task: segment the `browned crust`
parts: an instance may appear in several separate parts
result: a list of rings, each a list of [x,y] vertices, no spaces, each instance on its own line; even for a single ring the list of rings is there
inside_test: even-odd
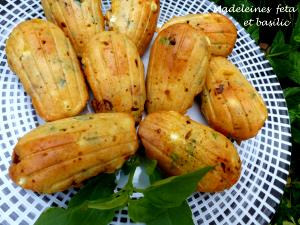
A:
[[[147,156],[158,161],[158,165],[169,175],[179,175],[194,171],[207,166],[215,166],[214,170],[208,173],[198,184],[198,191],[205,192],[218,192],[229,188],[237,182],[240,176],[241,170],[241,162],[237,151],[231,142],[226,137],[210,128],[200,124],[176,112],[168,111],[151,113],[141,123],[138,132],[146,151]]]
[[[80,66],[74,50],[69,41],[61,30],[55,25],[46,21],[38,19],[33,19],[19,24],[11,33],[6,43],[6,52],[10,68],[18,75],[23,85],[25,90],[31,96],[33,105],[41,117],[47,121],[51,121],[67,117],[74,116],[80,113],[86,105],[88,98],[88,92]]]
[[[122,113],[105,113],[101,114],[93,114],[51,122],[37,128],[22,137],[14,149],[12,163],[9,169],[9,175],[13,181],[24,188],[43,193],[52,193],[65,190],[71,187],[80,185],[83,181],[100,173],[111,173],[120,168],[123,164],[130,156],[134,155],[138,147],[138,139],[136,135],[135,124],[133,117],[128,114]]]

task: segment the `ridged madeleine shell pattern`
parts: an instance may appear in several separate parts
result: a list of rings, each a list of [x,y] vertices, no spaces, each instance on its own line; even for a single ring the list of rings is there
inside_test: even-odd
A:
[[[6,53],[10,67],[19,77],[23,85],[25,90],[32,98],[32,102],[39,115],[46,121],[51,121],[79,114],[84,108],[87,102],[88,98],[87,88],[84,79],[79,63],[74,50],[70,42],[65,36],[63,32],[55,25],[49,22],[38,19],[33,19],[22,23],[17,26],[10,35],[6,43]]]
[[[117,31],[128,36],[136,45],[140,54],[143,55],[150,43],[155,32],[159,15],[160,9],[160,0],[112,0],[111,9],[106,15],[108,22],[109,29],[112,30]]]
[[[83,50],[86,44],[95,34],[104,30],[104,18],[102,14],[102,7],[101,0],[41,0],[44,11],[47,19],[52,22],[56,24],[64,31],[66,35],[70,40],[76,51],[78,56],[81,56]]]
[[[10,166],[9,173],[13,181],[24,188],[43,193],[52,193],[65,190],[72,186],[79,186],[83,181],[100,173],[111,173],[120,168],[127,159],[132,155],[134,155],[138,147],[138,142],[136,134],[135,125],[133,117],[124,113],[106,113],[104,114],[90,114],[48,123],[33,130],[20,139],[14,149],[12,165]]]
[[[225,58],[221,57],[213,57],[210,62],[209,70],[204,89],[201,95],[202,102],[201,109],[210,126],[222,133],[226,136],[231,137],[237,140],[244,140],[256,136],[263,125],[268,116],[268,111],[262,98],[252,85],[251,85],[236,67],[229,61]]]
[[[124,35],[118,33],[113,31],[107,31],[96,35],[93,39],[91,39],[83,55],[83,62],[87,78],[93,92],[95,99],[93,103],[94,109],[98,112],[126,112],[131,113],[134,115],[136,122],[140,121],[144,107],[146,97],[144,75],[144,67],[136,47],[132,41]]]
[[[195,96],[201,92],[205,81],[210,55],[210,48],[208,39],[198,31],[187,24],[175,24],[160,32],[157,37],[152,47],[148,68],[146,88],[147,90],[147,101],[146,105],[148,113],[164,110],[173,110],[181,113],[185,113],[187,109],[192,106]]]
[[[145,148],[147,156],[158,161],[158,165],[169,175],[179,175],[194,171],[207,166],[214,166],[215,168],[204,177],[198,184],[198,191],[205,192],[218,192],[229,188],[236,183],[239,178],[241,170],[241,162],[237,151],[231,142],[226,137],[210,128],[194,121],[187,117],[175,112],[170,111],[168,112],[157,112],[149,115],[141,122],[138,133]]]
[[[189,14],[185,16],[171,18],[167,23],[166,22],[160,30],[166,29],[166,28],[175,24],[182,23],[186,23],[203,32],[210,39],[211,45],[211,53],[216,56],[222,56],[226,57],[231,53],[233,49],[237,39],[237,30],[235,26],[230,19],[225,16],[221,14],[215,13],[209,13],[205,14]]]

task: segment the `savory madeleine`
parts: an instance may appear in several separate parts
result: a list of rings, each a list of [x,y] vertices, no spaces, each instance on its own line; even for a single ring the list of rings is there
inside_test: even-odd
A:
[[[148,69],[146,86],[147,92],[147,100],[146,107],[148,113],[164,110],[173,110],[181,113],[185,113],[187,109],[192,106],[195,96],[201,92],[204,84],[210,57],[210,47],[208,39],[198,31],[189,25],[187,24],[175,24],[160,32],[157,37],[152,47]]]
[[[158,165],[169,175],[179,175],[191,172],[207,166],[212,166],[215,168],[207,174],[198,184],[198,191],[205,192],[218,192],[229,188],[237,182],[239,178],[241,170],[241,162],[237,151],[231,142],[226,137],[210,128],[196,122],[185,116],[173,111],[162,111],[153,113],[149,115],[141,122],[138,133],[145,148],[147,157],[158,161]]]
[[[159,16],[160,8],[160,0],[112,0],[111,9],[106,15],[108,21],[108,25],[110,30],[117,31],[128,36],[136,45],[139,52],[141,56],[142,56],[148,47],[151,41],[157,26],[157,21]]]
[[[20,139],[14,149],[12,163],[9,170],[9,174],[13,181],[22,187],[31,190],[42,193],[52,193],[65,190],[73,186],[79,186],[85,180],[101,173],[112,173],[121,167],[126,160],[135,153],[138,147],[138,142],[136,134],[134,118],[126,113],[106,113],[104,114],[90,114],[47,123],[33,130]]]
[[[65,36],[63,32],[53,23],[38,19],[33,19],[19,24],[11,33],[6,43],[6,52],[9,66],[19,77],[23,85],[25,90],[32,98],[32,103],[38,114],[46,121],[51,121],[79,114],[85,107],[88,99],[88,92],[80,66],[74,50],[70,42]]]
[[[209,69],[204,89],[201,95],[202,102],[201,111],[211,127],[227,136],[235,139],[239,141],[255,137],[263,125],[268,116],[268,112],[265,104],[262,98],[256,90],[241,73],[236,66],[225,58],[221,57],[212,57],[210,62]]]
[[[83,50],[85,45],[91,37],[100,32],[104,30],[104,18],[102,14],[101,4],[101,0],[41,0],[44,11],[47,19],[52,22],[56,24],[63,30],[66,35],[70,40],[78,56],[81,56]]]
[[[171,19],[166,23],[163,26],[160,31],[172,25],[182,23],[186,23],[203,32],[209,39],[211,43],[211,51],[212,55],[218,56],[222,56],[227,57],[232,51],[236,42],[237,36],[237,30],[235,26],[232,21],[225,16],[221,14],[215,13],[208,13],[206,14],[189,14],[185,16],[175,17]]]
[[[113,31],[105,31],[94,36],[87,45],[83,55],[82,61],[84,65],[84,69],[89,83],[94,95],[93,105],[96,112],[127,112],[133,114],[136,122],[140,121],[144,109],[144,105],[146,97],[144,75],[144,67],[136,47],[132,41],[124,35]]]

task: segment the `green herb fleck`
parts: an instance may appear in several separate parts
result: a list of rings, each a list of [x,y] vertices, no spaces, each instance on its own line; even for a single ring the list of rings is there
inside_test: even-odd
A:
[[[81,0],[74,0],[74,1],[77,5],[81,6]]]
[[[135,21],[131,20],[128,20],[127,23],[127,27],[128,27]]]
[[[187,144],[186,151],[190,156],[194,156],[196,145],[196,140],[194,139],[190,139],[189,143]]]
[[[63,131],[64,132],[68,130],[65,128],[60,128],[59,131]]]
[[[59,83],[59,87],[62,88],[66,85],[66,80],[64,79],[60,79]]]
[[[195,148],[194,145],[188,144],[186,150],[187,152],[190,156],[194,156],[194,152]]]
[[[158,8],[157,4],[153,1],[151,3],[151,10],[152,12],[156,12]]]
[[[93,119],[93,116],[87,114],[85,115],[74,117],[75,121],[76,120],[84,121]]]
[[[84,137],[83,139],[87,141],[94,141],[99,139],[99,136],[94,136],[92,137]]]
[[[211,132],[213,137],[215,138],[213,139],[217,139],[218,135],[216,132]]]
[[[52,126],[48,129],[51,131],[55,131],[56,129],[56,127],[54,126]]]
[[[177,153],[173,152],[170,154],[170,158],[172,159],[172,163],[175,164],[177,163],[180,158]]]
[[[201,85],[203,81],[201,78],[198,80],[198,85]]]
[[[164,37],[160,38],[159,42],[164,45],[170,45],[170,40],[168,38]]]

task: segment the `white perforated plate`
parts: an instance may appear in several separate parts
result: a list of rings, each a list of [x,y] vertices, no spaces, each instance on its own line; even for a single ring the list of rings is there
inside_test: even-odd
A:
[[[288,113],[283,94],[277,79],[269,63],[265,59],[259,48],[240,25],[233,20],[238,29],[238,39],[235,47],[229,59],[238,67],[264,98],[268,108],[269,116],[263,128],[257,136],[236,146],[241,156],[243,167],[241,178],[237,184],[229,190],[222,193],[211,194],[196,193],[188,199],[193,213],[195,224],[268,224],[273,216],[280,201],[287,178],[290,161],[290,129]],[[74,193],[74,190],[67,191],[50,195],[42,195],[24,190],[12,183],[8,176],[8,170],[11,158],[12,149],[20,137],[40,124],[41,120],[36,114],[28,97],[16,75],[12,73],[7,64],[5,53],[5,41],[13,28],[20,22],[32,18],[44,18],[42,9],[38,0],[0,0],[0,104],[0,221],[1,225],[13,225],[17,224],[26,225],[32,225],[44,209],[52,205],[65,207],[67,202]],[[212,2],[202,0],[161,0],[161,13],[158,24],[162,24],[175,15],[184,15],[188,13],[198,13],[214,11],[215,6]],[[126,210],[120,210],[116,215],[112,224],[119,225],[131,224]],[[196,105],[188,112],[195,120],[202,121]],[[103,0],[103,7],[105,11],[109,8],[109,1]],[[146,65],[149,52],[143,57]]]

